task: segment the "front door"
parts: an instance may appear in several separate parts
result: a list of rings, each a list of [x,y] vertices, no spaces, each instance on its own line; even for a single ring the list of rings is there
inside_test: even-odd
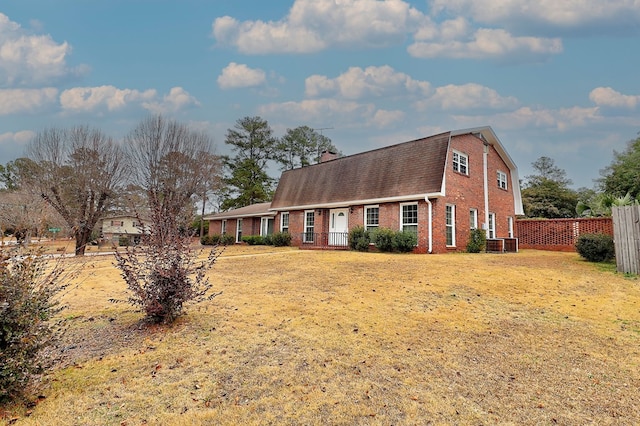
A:
[[[329,237],[329,245],[342,246],[348,246],[348,217],[349,209],[332,209],[330,212]]]

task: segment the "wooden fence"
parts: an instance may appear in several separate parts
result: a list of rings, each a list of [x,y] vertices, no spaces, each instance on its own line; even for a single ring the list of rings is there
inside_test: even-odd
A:
[[[612,207],[612,213],[617,270],[619,272],[636,274],[640,273],[640,206],[626,206],[622,207]]]
[[[612,219],[608,217],[602,218],[584,218],[562,219],[521,219],[516,221],[516,235],[518,238],[519,247],[523,249],[534,249],[558,251],[575,251],[575,243],[580,235],[590,233],[601,233],[614,236]]]

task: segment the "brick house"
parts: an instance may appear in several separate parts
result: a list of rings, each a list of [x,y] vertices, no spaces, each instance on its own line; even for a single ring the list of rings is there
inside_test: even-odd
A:
[[[235,236],[235,241],[240,242],[243,235],[271,235],[274,231],[274,224],[276,212],[269,210],[271,203],[266,202],[252,205],[220,213],[209,215],[205,215],[203,220],[209,220],[209,235],[218,234],[231,234]]]
[[[453,131],[340,158],[326,159],[318,164],[283,172],[272,202],[261,206],[262,213],[256,212],[261,221],[273,217],[273,229],[291,233],[293,245],[303,247],[341,248],[347,246],[349,230],[356,226],[363,226],[370,231],[383,227],[417,233],[418,241],[414,253],[440,253],[465,250],[471,228],[483,228],[491,240],[514,239],[515,218],[523,213],[517,168],[490,126],[471,129]],[[226,212],[226,221],[233,221],[239,210]],[[214,233],[219,229],[213,216],[209,231]],[[241,231],[247,232],[244,223]]]

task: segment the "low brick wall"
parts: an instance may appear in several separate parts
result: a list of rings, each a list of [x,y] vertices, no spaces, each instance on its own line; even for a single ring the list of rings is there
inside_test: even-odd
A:
[[[575,251],[575,244],[579,236],[583,234],[596,233],[601,233],[613,236],[613,223],[610,217],[598,218],[548,219],[539,220],[537,219],[521,219],[516,221],[516,234],[518,238],[519,248],[524,249],[534,249],[558,251]]]

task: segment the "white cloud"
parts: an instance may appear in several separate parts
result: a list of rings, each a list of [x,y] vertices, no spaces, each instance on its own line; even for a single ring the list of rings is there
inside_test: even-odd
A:
[[[231,62],[228,66],[223,69],[221,74],[217,80],[219,87],[223,89],[229,89],[259,86],[265,83],[266,79],[266,75],[264,71],[260,69],[252,69],[247,66],[248,65]]]
[[[144,108],[152,112],[161,114],[172,113],[194,106],[199,106],[200,104],[195,97],[191,95],[181,87],[173,87],[168,94],[164,96],[162,102],[145,102],[142,104]]]
[[[149,90],[142,92],[137,90],[127,89],[119,89],[113,86],[100,86],[98,87],[79,87],[66,90],[60,95],[60,102],[63,110],[69,112],[116,111],[122,109],[131,104],[137,104],[141,102],[155,98],[156,94],[156,90]]]
[[[640,19],[640,0],[609,0],[605,1],[583,0],[435,0],[431,2],[433,14],[459,15],[468,16],[478,23],[497,25],[515,30],[519,28],[534,28],[555,29],[556,31],[577,30],[598,27],[615,34],[624,28],[638,33],[637,23]]]
[[[459,59],[464,58],[480,59],[487,58],[500,58],[512,56],[522,57],[526,56],[543,57],[555,54],[561,53],[563,49],[561,40],[557,38],[544,38],[524,36],[516,37],[502,29],[478,29],[472,36],[463,40],[441,37],[431,41],[418,41],[406,48],[413,57],[423,58],[446,57]]]
[[[376,110],[372,119],[370,123],[379,128],[385,128],[390,126],[403,120],[406,114],[402,111]]]
[[[410,95],[426,96],[430,91],[430,86],[428,82],[415,80],[406,74],[396,71],[390,66],[371,67],[364,69],[357,67],[352,67],[346,72],[334,79],[330,79],[325,76],[315,75],[308,77],[305,82],[305,91],[307,96],[313,97],[338,95],[347,99],[360,99],[370,97],[394,97]]]
[[[212,23],[212,32],[219,44],[233,46],[243,53],[250,54],[291,53],[308,53],[320,51],[332,46],[348,47],[353,46],[382,47],[402,43],[407,33],[416,30],[421,22],[429,19],[404,0],[296,0],[285,18],[276,22],[250,21],[240,22],[229,16],[218,18]]]
[[[339,100],[335,99],[316,99],[297,102],[274,103],[263,105],[258,108],[259,115],[279,117],[288,121],[308,123],[311,125],[314,123],[320,123],[324,125],[347,127],[360,126],[363,121],[371,123],[378,109],[372,104],[364,104],[352,101]]]
[[[620,93],[609,87],[599,87],[592,90],[588,98],[597,105],[608,107],[625,108],[634,109],[640,102],[640,95],[625,95]]]
[[[54,104],[57,100],[58,90],[54,88],[45,88],[41,89],[10,89],[0,90],[0,115],[16,113],[27,113],[36,111],[44,107]]]
[[[0,134],[0,145],[19,145],[24,146],[36,136],[35,132],[31,131],[20,131],[15,133],[11,132]]]
[[[496,90],[474,83],[470,83],[462,85],[448,85],[436,88],[433,96],[416,104],[420,109],[424,109],[428,107],[449,110],[460,110],[481,108],[490,109],[499,109],[513,107],[518,104],[518,100],[513,97],[503,97]]]
[[[59,43],[53,40],[50,35],[33,35],[24,30],[20,25],[12,21],[5,15],[0,12],[0,84],[4,83],[9,86],[46,84],[52,81],[71,74],[78,74],[87,70],[85,66],[74,69],[67,68],[66,59],[71,52],[71,47],[67,42]]]
[[[583,127],[603,120],[597,107],[593,108],[572,107],[554,110],[548,109],[534,109],[530,107],[522,107],[516,110],[489,116],[464,116],[460,115],[455,117],[457,122],[465,124],[465,127],[470,124],[477,125],[478,122],[490,123],[497,128],[508,129],[541,128],[555,129],[561,131],[566,131],[572,128]]]

